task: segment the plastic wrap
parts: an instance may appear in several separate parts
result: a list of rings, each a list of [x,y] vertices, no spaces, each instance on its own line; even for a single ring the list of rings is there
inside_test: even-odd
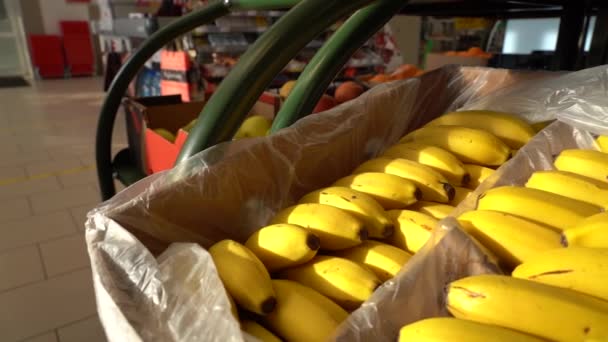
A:
[[[407,132],[420,126],[447,111],[493,99],[498,93],[503,99],[521,94],[527,83],[533,84],[544,78],[559,83],[561,76],[575,82],[577,73],[562,76],[538,72],[516,72],[479,68],[446,67],[426,74],[419,78],[379,85],[360,97],[321,114],[309,116],[272,136],[224,143],[202,152],[172,170],[153,175],[133,185],[89,213],[87,224],[87,244],[92,264],[99,315],[110,341],[238,341],[243,340],[236,321],[230,316],[228,302],[212,262],[203,248],[225,237],[243,241],[254,231],[265,225],[277,211],[293,203],[305,193],[327,185],[350,172],[363,161],[375,156]],[[467,275],[497,271],[484,253],[463,233],[453,228],[453,222],[445,221],[422,251],[415,255],[396,278],[388,282],[338,329],[336,338],[340,340],[394,340],[396,331],[401,325],[425,317],[445,314],[442,301],[443,287],[447,282]],[[539,116],[531,116],[533,122],[548,117],[535,109],[545,107],[529,105]],[[569,93],[569,98],[584,101],[584,97]],[[568,84],[561,84],[560,89],[568,89]]]

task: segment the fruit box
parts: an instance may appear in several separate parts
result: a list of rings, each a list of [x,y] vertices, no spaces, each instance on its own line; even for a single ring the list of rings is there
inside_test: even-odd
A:
[[[196,118],[204,107],[205,102],[201,101],[195,102],[182,102],[180,95],[168,95],[170,96],[149,97],[133,99],[129,97],[123,101],[127,122],[128,140],[132,155],[146,174],[152,174],[172,168],[179,153],[188,136],[188,132],[181,129]],[[278,109],[279,101],[277,96],[265,92],[251,110],[250,115],[261,115],[272,120]],[[171,142],[156,132],[160,128],[165,129],[175,135],[175,141]]]
[[[425,70],[433,70],[441,67],[447,65],[475,66],[487,66],[489,58],[476,56],[449,56],[439,53],[429,53],[426,57]]]
[[[213,147],[170,170],[147,178],[127,188],[88,214],[86,235],[100,317],[109,341],[137,341],[144,340],[187,341],[194,340],[243,341],[239,323],[230,315],[230,305],[211,258],[205,250],[217,241],[228,238],[243,242],[255,231],[266,224],[280,210],[295,203],[302,195],[330,184],[349,173],[364,161],[376,156],[406,133],[421,126],[445,112],[462,108],[473,109],[490,108],[519,114],[533,122],[555,119],[607,128],[602,84],[608,82],[606,69],[592,69],[564,75],[542,72],[517,72],[502,70],[448,66],[427,73],[417,78],[383,84],[373,88],[356,99],[317,115],[305,117],[290,127],[268,137],[239,140]],[[444,285],[451,281],[474,274],[499,272],[491,260],[468,236],[458,229],[452,218],[447,218],[435,229],[429,242],[409,260],[397,276],[380,287],[365,304],[352,313],[336,331],[335,341],[395,340],[398,329],[405,324],[427,317],[447,315],[444,305]],[[523,161],[533,166],[539,156],[534,149],[523,148],[519,155],[530,158]],[[560,144],[562,136],[549,136],[549,142]]]

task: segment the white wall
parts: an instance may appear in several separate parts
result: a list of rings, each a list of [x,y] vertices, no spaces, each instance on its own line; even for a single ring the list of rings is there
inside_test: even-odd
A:
[[[59,21],[64,20],[74,20],[89,21],[89,4],[83,3],[69,3],[64,0],[41,0],[39,1],[42,20],[43,20],[44,30],[46,34],[60,34]]]

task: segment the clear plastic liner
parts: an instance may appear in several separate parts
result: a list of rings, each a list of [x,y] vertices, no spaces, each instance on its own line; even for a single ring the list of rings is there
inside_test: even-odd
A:
[[[323,187],[348,174],[360,163],[377,155],[407,132],[420,126],[447,111],[480,104],[500,97],[496,104],[523,96],[528,83],[530,94],[542,80],[555,86],[556,91],[548,95],[552,103],[572,102],[570,107],[585,108],[586,97],[600,98],[590,83],[578,87],[590,70],[564,75],[449,66],[426,74],[421,77],[377,86],[356,99],[321,114],[311,115],[270,137],[249,139],[220,144],[194,156],[174,169],[151,176],[126,189],[88,214],[87,227],[87,243],[92,265],[99,314],[109,341],[242,341],[244,337],[230,313],[229,303],[210,257],[204,249],[217,241],[227,238],[243,241],[253,232],[266,224],[277,211],[293,203],[307,192]],[[465,234],[455,228],[455,221],[446,220],[434,233],[430,243],[412,258],[397,277],[384,285],[338,329],[336,339],[347,341],[394,341],[398,327],[421,318],[447,314],[443,308],[443,288],[448,282],[469,275],[498,271],[487,255]],[[550,154],[535,152],[534,145],[539,151],[552,144],[535,140],[534,144],[523,148],[512,162],[523,159],[533,169],[541,155],[548,161]],[[544,105],[533,106],[533,102],[547,100],[541,97],[526,99],[534,110],[521,112],[523,116],[534,122],[550,119],[541,108],[555,108]],[[591,137],[581,131],[568,135],[566,127],[562,132],[547,138],[558,146],[579,135],[589,144]],[[587,123],[605,120],[604,112],[587,112]],[[509,165],[504,165],[500,172],[508,175]],[[562,79],[577,85],[568,93],[569,85]],[[598,93],[606,90],[603,84],[597,84]],[[554,124],[550,129],[561,128],[560,124]]]

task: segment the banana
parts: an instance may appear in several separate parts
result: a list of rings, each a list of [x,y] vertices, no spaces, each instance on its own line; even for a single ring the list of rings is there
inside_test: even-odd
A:
[[[413,182],[417,188],[421,191],[423,200],[445,203],[449,202],[454,197],[454,191],[453,186],[448,183],[447,179],[437,172],[430,168],[419,163],[404,159],[398,158],[394,159],[386,158],[377,158],[368,161],[360,165],[352,174],[368,172],[381,172],[401,177]]]
[[[545,191],[564,196],[573,199],[599,206],[603,208],[608,208],[608,189],[601,185],[600,182],[594,179],[563,171],[537,171],[532,174],[525,186],[531,188]],[[604,184],[608,187],[608,182]]]
[[[485,110],[468,110],[448,113],[443,115],[427,124],[426,126],[438,126],[442,125],[451,126],[461,126],[485,131],[493,134],[501,140],[512,149],[518,149],[525,145],[536,133],[532,126],[514,114]]]
[[[363,222],[368,230],[370,238],[383,238],[391,236],[394,230],[394,223],[385,215],[384,210],[380,204],[370,196],[361,192],[345,187],[336,187],[334,186],[315,191],[306,195],[300,199],[299,203],[318,203],[336,207],[346,211]]]
[[[450,201],[449,205],[454,206],[454,207],[458,205],[467,198],[473,193],[473,190],[471,189],[466,188],[462,187],[455,187],[455,194],[454,198]]]
[[[470,176],[470,180],[468,186],[471,189],[475,189],[496,171],[490,168],[478,165],[472,164],[464,164],[464,167]]]
[[[571,172],[577,174],[598,180],[604,182],[608,182],[608,154],[594,150],[570,149],[566,150],[563,150],[554,161],[554,165],[558,170]]]
[[[429,215],[435,219],[440,220],[450,215],[453,210],[455,210],[455,207],[447,204],[425,201],[418,201],[418,202],[408,207],[407,210],[411,210],[420,212]]]
[[[326,250],[337,250],[352,247],[359,244],[368,237],[368,231],[361,222],[351,215],[340,209],[328,205],[313,203],[299,204],[285,209],[276,214],[275,217],[271,220],[271,224],[287,223],[301,226],[307,229],[320,238],[320,248]]]
[[[241,323],[241,330],[263,342],[281,342],[281,339],[279,338],[262,326],[254,321],[248,320],[242,320]]]
[[[608,249],[577,247],[550,250],[540,253],[518,266],[512,273],[513,277],[531,280],[537,282],[581,292],[601,299],[608,300],[608,285],[606,281],[608,278]]]
[[[403,208],[414,203],[421,198],[421,193],[414,183],[404,178],[389,174],[377,172],[365,172],[345,177],[335,182],[333,185],[346,187],[366,194],[373,198],[385,209]]]
[[[587,217],[598,213],[602,210],[599,207],[586,203],[540,190],[521,187],[509,186],[503,186],[491,189],[481,195],[478,201],[477,209],[482,210],[494,210],[510,214],[524,218],[542,225],[546,225],[556,230],[561,231],[571,228]]]
[[[281,278],[288,279],[310,287],[331,299],[344,308],[350,310],[358,308],[363,302],[369,298],[381,282],[375,274],[365,267],[353,261],[343,258],[331,256],[318,256],[309,262],[309,263],[282,271],[280,275]]]
[[[270,273],[286,267],[298,265],[306,262],[312,259],[316,254],[320,246],[320,241],[319,237],[302,227],[290,224],[276,224],[261,228],[249,237],[245,244],[260,260],[266,267]]]
[[[213,245],[209,250],[209,252],[217,269],[219,275],[227,291],[232,297],[242,308],[261,315],[265,315],[273,311],[276,305],[276,297],[270,279],[269,273],[261,262],[248,248],[237,242],[232,240],[223,240]],[[243,284],[250,284],[253,286],[243,286]]]
[[[398,144],[391,147],[382,154],[383,157],[407,159],[429,167],[436,171],[445,177],[451,185],[465,185],[469,182],[470,178],[463,165],[453,154],[441,148],[426,144],[412,142],[410,143]]]
[[[412,342],[410,341],[431,342],[459,341],[474,342],[542,342],[543,340],[530,335],[496,326],[484,324],[466,320],[462,320],[449,317],[438,317],[425,319],[402,327],[399,334],[399,342]]]
[[[365,265],[383,282],[393,278],[411,257],[410,254],[396,247],[383,243],[375,241],[365,241],[361,245],[335,253],[334,255],[343,258]]]
[[[497,166],[501,165],[508,160],[511,154],[511,149],[498,138],[494,135],[485,131],[481,130],[458,126],[427,126],[419,129],[402,138],[399,142],[409,142],[411,141],[430,144],[440,147],[452,153],[464,163],[468,163],[491,166]]]
[[[328,340],[342,321],[347,317],[348,313],[333,302],[313,289],[289,280],[271,280],[277,295],[277,306],[275,311],[264,317],[264,323],[286,341],[303,342],[320,342]]]
[[[396,229],[393,237],[389,240],[391,244],[413,254],[419,251],[429,239],[434,228],[439,221],[428,215],[419,212],[408,210],[391,210],[386,213],[396,222]]]
[[[522,279],[498,275],[478,275],[457,280],[448,285],[447,294],[447,308],[456,318],[469,320],[503,327],[555,341],[582,341],[588,338],[608,337],[608,302],[573,291]]]
[[[608,153],[608,136],[599,136],[596,140],[596,142],[601,152]]]
[[[531,124],[531,126],[536,133],[540,132],[542,130],[554,122],[556,120],[546,120],[548,121],[544,121]]]
[[[604,212],[599,214],[594,215],[587,218],[571,229],[566,230],[562,234],[562,243],[566,246],[574,246],[600,248],[608,248],[608,212]]]
[[[560,238],[559,234],[551,229],[526,220],[518,217],[496,211],[481,210],[465,212],[457,218],[462,227],[466,231],[488,248],[500,259],[501,263],[511,269],[542,251],[561,247]]]

